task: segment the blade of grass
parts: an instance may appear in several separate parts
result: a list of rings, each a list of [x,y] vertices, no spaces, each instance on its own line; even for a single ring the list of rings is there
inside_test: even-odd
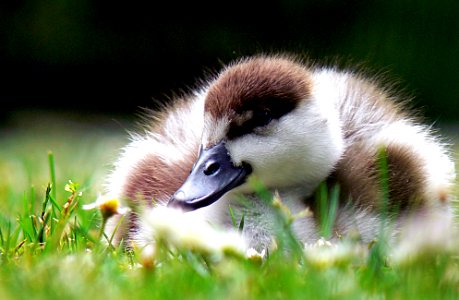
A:
[[[40,219],[42,220],[38,223],[40,223],[41,227],[38,234],[38,241],[40,244],[44,244],[46,242],[47,238],[46,231],[48,226],[48,222],[50,218],[50,214],[49,213],[45,213]]]
[[[386,149],[382,147],[379,150],[377,154],[377,164],[381,194],[380,205],[380,213],[381,219],[380,224],[380,228],[377,242],[373,244],[368,259],[368,278],[372,281],[376,281],[383,276],[383,270],[386,265],[387,250],[386,247],[386,236],[387,228],[389,225],[389,211],[388,213],[389,205],[389,169]]]
[[[17,218],[18,222],[19,223],[24,235],[25,235],[28,240],[32,242],[34,241],[36,237],[34,233],[33,226],[33,224],[30,219],[31,215],[29,202],[28,199],[27,194],[24,190],[23,197],[23,216],[19,215]]]
[[[13,253],[10,253],[10,248],[11,250],[12,245],[17,244],[20,232],[20,226],[16,227],[13,232],[11,232],[11,228],[12,228],[11,222],[8,222],[8,225],[6,241],[4,249],[4,260],[2,261],[8,261]]]
[[[34,243],[38,243],[39,241],[39,232],[37,229],[37,218],[35,215],[31,215],[30,217],[29,215],[29,220],[30,226],[32,230],[33,236],[33,238],[32,242]]]
[[[113,241],[117,232],[123,221],[125,216],[123,214],[120,218],[120,219],[116,225],[110,237],[109,237],[105,234],[104,229],[105,224],[103,224],[103,226],[101,229],[102,234],[101,237],[103,236],[108,242],[108,248],[115,248],[113,245]],[[98,239],[101,240],[101,238]]]
[[[328,238],[328,202],[328,195],[327,186],[325,182],[321,182],[316,193],[316,202],[318,206],[319,215],[320,229],[320,233],[322,237]]]
[[[244,227],[245,221],[245,215],[242,215],[241,220],[239,224],[239,225],[238,229],[241,234],[242,232]]]
[[[51,185],[51,197],[53,202],[55,202],[57,198],[57,191],[55,167],[55,161],[54,156],[52,151],[49,151],[48,154],[49,169],[50,173]],[[56,205],[54,205],[52,211],[52,215],[54,219],[56,215],[55,209]]]
[[[338,208],[339,200],[339,196],[340,190],[339,185],[333,185],[329,195],[328,187],[326,182],[322,182],[319,186],[315,194],[316,203],[319,213],[319,225],[321,237],[328,238],[332,237],[334,224]]]
[[[237,225],[235,216],[232,208],[230,204],[229,206],[228,206],[231,219],[233,227],[233,228],[237,228]]]
[[[3,228],[3,223],[1,227],[0,225],[0,247],[3,248],[5,243],[5,241],[2,228]]]
[[[333,229],[336,216],[338,208],[339,198],[339,194],[340,190],[338,185],[334,185],[331,190],[331,193],[329,198],[328,215],[327,213],[326,230],[325,229],[326,236],[323,237],[329,238],[332,237],[333,233]]]
[[[239,232],[242,232],[244,227],[245,219],[245,215],[242,215],[241,219],[239,223],[239,225],[237,225],[236,217],[233,210],[231,206],[229,204],[229,211],[233,228],[237,228]]]
[[[26,216],[19,216],[17,217],[18,223],[22,231],[23,236],[28,240],[31,242],[32,242],[35,240],[35,236],[34,236],[31,224],[31,222],[29,222],[29,218]]]
[[[45,197],[43,201],[40,215],[38,217],[38,223],[40,224],[40,228],[38,232],[38,242],[41,244],[45,243],[46,237],[46,229],[48,221],[50,216],[47,212],[48,202],[49,204],[50,198],[51,188],[51,184],[48,184],[45,193]]]
[[[45,251],[53,251],[55,250],[60,251],[63,247],[64,231],[71,217],[77,206],[78,202],[79,194],[75,188],[71,193],[63,207],[63,209],[59,209],[60,214],[56,219],[56,223],[53,223],[54,230],[51,230],[51,239],[47,242],[45,247]]]
[[[60,205],[59,205],[54,197],[55,196],[50,195],[49,199],[51,203],[52,207],[52,209],[53,217],[56,218],[57,216],[56,209],[59,212],[61,212],[61,208]]]

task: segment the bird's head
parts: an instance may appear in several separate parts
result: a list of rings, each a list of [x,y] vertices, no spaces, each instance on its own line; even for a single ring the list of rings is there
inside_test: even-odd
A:
[[[210,84],[205,96],[204,109],[204,124],[199,155],[188,178],[172,197],[169,204],[191,210],[210,205],[230,190],[237,189],[244,192],[253,192],[247,181],[250,176],[254,176],[268,188],[282,188],[301,185],[315,186],[328,175],[341,154],[342,143],[338,121],[330,119],[336,117],[330,107],[330,99],[316,99],[313,73],[298,60],[283,56],[258,56],[238,61],[228,66]]]

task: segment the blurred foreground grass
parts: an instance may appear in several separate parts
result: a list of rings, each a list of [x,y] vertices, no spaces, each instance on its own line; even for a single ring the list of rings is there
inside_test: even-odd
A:
[[[42,119],[30,113],[0,132],[0,299],[140,299],[144,298],[179,299],[309,299],[459,299],[459,249],[431,249],[405,263],[394,264],[376,246],[368,251],[368,257],[351,251],[344,259],[323,258],[326,263],[314,263],[296,258],[273,254],[262,264],[232,256],[213,262],[196,253],[185,251],[178,257],[166,259],[150,266],[139,253],[124,253],[118,249],[112,249],[99,242],[98,235],[101,218],[98,211],[85,211],[81,209],[82,204],[94,201],[102,190],[103,179],[120,148],[127,140],[126,130],[130,124],[123,121],[108,119],[91,122],[67,116]],[[56,183],[46,193],[51,180],[50,168],[55,170]],[[452,139],[455,127],[448,127],[447,133]],[[48,157],[55,158],[50,167]]]

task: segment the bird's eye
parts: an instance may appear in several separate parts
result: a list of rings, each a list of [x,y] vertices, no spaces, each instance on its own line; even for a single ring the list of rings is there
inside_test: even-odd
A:
[[[240,125],[233,124],[230,128],[228,134],[229,139],[235,138],[246,134],[253,133],[255,128],[263,127],[269,124],[272,120],[277,117],[268,109],[257,109],[252,111],[252,116],[246,121]]]
[[[264,126],[268,124],[273,120],[273,116],[270,111],[266,109],[261,109],[263,110],[257,110],[253,112],[253,115],[251,121],[254,126],[255,127],[259,127]]]

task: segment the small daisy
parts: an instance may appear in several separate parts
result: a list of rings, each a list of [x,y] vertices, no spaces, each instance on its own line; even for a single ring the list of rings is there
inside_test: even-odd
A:
[[[401,231],[399,241],[391,252],[392,261],[396,264],[401,265],[415,262],[424,255],[429,255],[441,253],[447,253],[453,251],[459,247],[457,227],[449,225],[454,222],[447,218],[452,218],[452,215],[446,216],[443,214],[437,214],[431,213],[430,215],[426,214],[421,218],[414,217],[407,222]]]
[[[106,220],[111,217],[118,214],[126,214],[129,210],[129,208],[121,206],[119,199],[105,195],[100,195],[95,202],[89,204],[83,205],[82,209],[86,210],[99,209],[101,213],[104,220]]]
[[[307,260],[311,265],[316,267],[322,269],[328,268],[333,266],[344,265],[348,263],[359,256],[361,258],[367,256],[363,252],[363,248],[352,245],[349,243],[341,242],[334,244],[329,241],[325,240],[324,238],[320,238],[316,243],[312,244],[305,244],[305,256]]]
[[[152,210],[143,216],[145,223],[148,227],[148,232],[153,235],[152,239],[160,239],[175,248],[196,251],[205,254],[211,254],[220,257],[226,254],[231,254],[243,257],[245,253],[246,246],[244,241],[239,233],[235,231],[222,231],[213,227],[207,222],[193,214],[189,213],[184,213],[178,210],[165,207],[157,207]]]
[[[249,248],[246,252],[246,258],[250,261],[261,264],[264,259],[266,255],[266,249],[263,249],[261,253],[257,251],[257,250],[253,248]]]

